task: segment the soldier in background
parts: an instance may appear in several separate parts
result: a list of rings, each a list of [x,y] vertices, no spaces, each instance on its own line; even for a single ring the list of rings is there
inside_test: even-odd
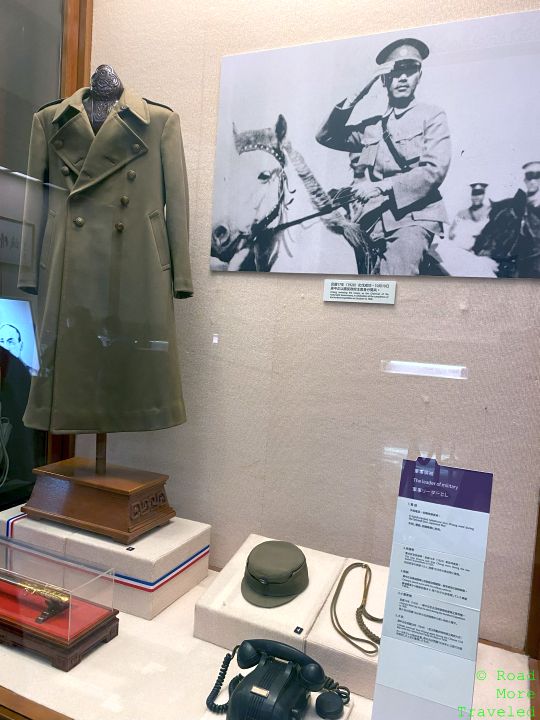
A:
[[[540,277],[540,161],[530,161],[523,166],[525,191],[520,188],[512,198],[493,203],[488,222],[476,240],[473,250],[477,255],[490,257],[499,262],[498,277]]]
[[[487,183],[471,183],[471,203],[469,207],[457,213],[449,231],[449,239],[465,250],[470,250],[474,246],[477,237],[489,219],[490,205],[489,201],[485,204],[485,199]]]

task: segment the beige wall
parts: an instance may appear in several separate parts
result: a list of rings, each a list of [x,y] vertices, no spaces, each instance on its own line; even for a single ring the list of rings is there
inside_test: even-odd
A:
[[[176,304],[188,422],[184,427],[152,433],[110,436],[110,457],[113,461],[169,473],[169,496],[179,515],[212,523],[212,564],[222,566],[251,531],[386,565],[389,560],[401,459],[432,451],[444,463],[494,472],[494,488],[481,635],[519,648],[524,643],[538,497],[539,435],[538,307],[540,284],[527,282],[400,278],[395,307],[322,304],[322,277],[209,273],[208,264],[214,149],[219,87],[220,58],[224,55],[540,7],[539,0],[479,0],[454,2],[397,0],[185,0],[95,0],[93,64],[112,63],[124,81],[145,96],[173,106],[181,114],[191,190],[192,252],[196,297]],[[380,372],[382,358],[464,364],[470,369],[467,382],[394,376]],[[79,443],[82,452],[92,452],[87,438]]]

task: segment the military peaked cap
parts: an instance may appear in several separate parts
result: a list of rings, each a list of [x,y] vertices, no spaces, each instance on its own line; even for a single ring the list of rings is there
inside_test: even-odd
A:
[[[421,41],[413,38],[402,38],[391,43],[383,48],[376,57],[376,62],[380,65],[390,61],[415,60],[420,62],[428,57],[429,53],[429,49],[427,45]]]

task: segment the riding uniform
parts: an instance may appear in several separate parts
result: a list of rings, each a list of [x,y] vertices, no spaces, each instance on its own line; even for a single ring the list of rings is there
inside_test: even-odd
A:
[[[451,158],[450,135],[446,115],[440,108],[413,100],[404,108],[389,107],[385,114],[369,118],[356,125],[347,125],[353,108],[343,107],[345,101],[335,106],[316,137],[318,142],[332,149],[350,152],[361,152],[359,163],[367,166],[370,179],[374,183],[384,180],[388,190],[387,197],[381,208],[380,217],[369,231],[370,239],[375,242],[384,241],[386,249],[380,265],[380,273],[387,275],[417,275],[423,254],[429,247],[435,235],[443,232],[442,223],[447,222],[447,215],[439,188],[446,176]]]

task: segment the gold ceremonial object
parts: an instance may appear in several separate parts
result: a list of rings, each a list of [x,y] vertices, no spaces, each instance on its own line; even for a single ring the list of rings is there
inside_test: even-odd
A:
[[[16,587],[21,589],[28,594],[44,598],[46,602],[46,606],[36,619],[36,623],[42,623],[51,617],[59,614],[64,611],[69,607],[70,599],[70,595],[63,590],[52,585],[32,580],[19,580],[4,571],[0,571],[0,580],[8,583]]]

